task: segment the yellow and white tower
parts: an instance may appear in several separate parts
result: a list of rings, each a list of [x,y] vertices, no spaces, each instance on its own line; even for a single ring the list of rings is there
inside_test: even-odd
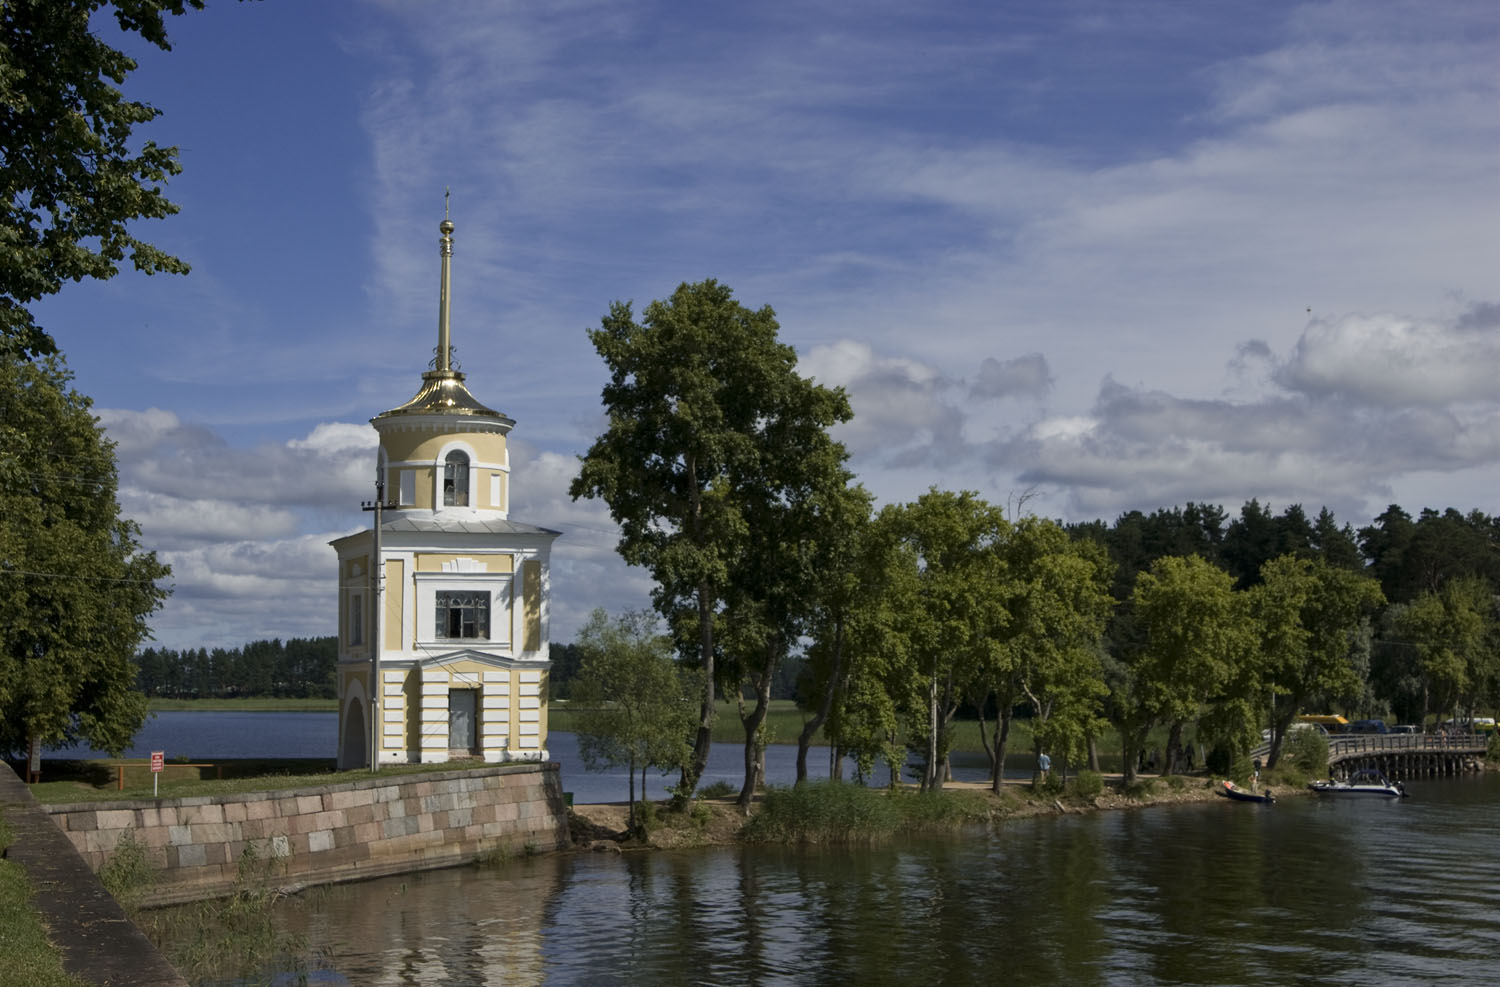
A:
[[[451,359],[449,305],[453,223],[441,222],[441,280],[437,355],[413,399],[370,420],[379,435],[376,527],[332,541],[339,559],[339,768],[346,769],[376,763],[437,762],[473,756],[488,761],[546,761],[550,546],[560,533],[509,519],[510,475],[507,436],[516,422],[476,400]]]

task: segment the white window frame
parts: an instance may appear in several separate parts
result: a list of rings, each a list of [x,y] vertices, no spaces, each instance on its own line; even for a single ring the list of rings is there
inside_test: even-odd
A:
[[[515,607],[512,597],[514,573],[474,573],[418,572],[414,574],[416,637],[417,645],[450,650],[466,646],[487,647],[509,647],[514,639]],[[436,597],[439,590],[459,592],[486,591],[490,593],[489,616],[489,637],[482,639],[440,638],[436,636]]]
[[[436,511],[473,509],[477,504],[477,484],[479,458],[470,444],[463,441],[452,441],[444,444],[438,451],[434,461],[433,490],[433,504]],[[444,478],[447,456],[453,452],[460,452],[468,457],[467,505],[445,505],[443,496]]]

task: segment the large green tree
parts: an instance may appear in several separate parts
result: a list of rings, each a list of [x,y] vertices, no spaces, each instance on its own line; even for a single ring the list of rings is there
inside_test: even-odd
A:
[[[1170,770],[1184,723],[1198,716],[1208,702],[1221,699],[1251,652],[1253,637],[1244,601],[1235,591],[1229,574],[1197,556],[1161,558],[1137,579],[1131,602],[1141,636],[1139,646],[1126,656],[1115,689],[1113,718],[1121,736],[1126,780],[1133,783],[1138,752],[1152,726],[1167,722],[1172,728],[1165,760]]]
[[[65,281],[112,278],[126,258],[138,271],[184,273],[188,265],[130,233],[131,221],[167,217],[178,210],[162,193],[166,180],[180,171],[176,148],[136,139],[133,129],[154,119],[160,111],[146,103],[126,98],[120,88],[137,61],[104,41],[92,30],[91,15],[108,7],[120,29],[164,50],[170,49],[163,16],[203,6],[202,0],[5,0],[0,5],[0,210],[0,351],[15,357],[55,353],[54,340],[36,321],[28,306],[60,290]]]
[[[830,504],[827,533],[814,564],[816,575],[804,668],[798,691],[799,704],[809,714],[798,737],[797,783],[807,780],[807,756],[814,734],[823,729],[832,749],[835,778],[844,752],[854,757],[864,773],[872,772],[876,759],[898,762],[905,752],[895,750],[897,696],[890,685],[894,671],[903,667],[905,638],[896,630],[898,601],[908,598],[915,589],[909,578],[916,569],[907,565],[888,524],[877,523],[871,516],[872,500],[865,488],[854,485]]]
[[[1313,560],[1286,555],[1264,563],[1259,584],[1249,593],[1260,644],[1260,682],[1274,700],[1271,709],[1272,742],[1267,765],[1276,765],[1287,730],[1308,699],[1319,694],[1347,694],[1358,691],[1362,685],[1354,660],[1354,650],[1362,638],[1361,628],[1384,600],[1378,582],[1367,575],[1329,564],[1321,558]]]
[[[953,717],[978,680],[1001,654],[1001,639],[1008,620],[1004,607],[1005,563],[998,549],[1011,529],[1002,512],[971,491],[955,492],[932,489],[910,504],[888,507],[881,520],[908,549],[913,592],[892,604],[901,609],[897,618],[911,663],[909,680],[920,694],[925,744],[923,790],[940,790],[945,779],[948,751],[948,729]]]
[[[645,798],[645,770],[650,767],[666,770],[678,769],[690,754],[686,740],[694,719],[693,706],[696,683],[673,659],[671,638],[656,632],[656,618],[650,613],[628,613],[612,620],[602,608],[594,610],[575,641],[582,660],[572,687],[573,703],[579,707],[579,754],[589,768],[626,767],[629,780],[629,826],[636,829],[635,771],[642,771],[641,798]]]
[[[693,755],[684,767],[678,794],[685,799],[697,785],[710,751],[725,604],[734,595],[739,603],[755,595],[734,581],[745,566],[761,566],[754,553],[766,550],[766,539],[752,539],[752,518],[802,498],[812,472],[822,475],[826,458],[804,456],[804,451],[827,447],[826,429],[852,415],[844,392],[822,387],[796,373],[796,351],[778,340],[779,326],[769,305],[753,311],[737,302],[728,286],[709,280],[680,286],[669,299],[650,302],[637,322],[628,303],[616,302],[590,337],[611,375],[601,395],[609,423],[584,456],[570,495],[603,498],[620,530],[619,552],[627,563],[647,567],[656,583],[652,602],[669,623],[680,648],[705,674]]]
[[[89,400],[69,387],[70,376],[56,355],[29,362],[13,354],[0,358],[0,749],[18,753],[34,738],[47,746],[83,742],[116,754],[125,748],[146,717],[145,697],[136,689],[135,651],[148,634],[146,621],[168,594],[158,583],[170,573],[150,552],[140,551],[136,524],[120,516],[114,448],[91,413]]]
[[[1100,702],[1106,691],[1100,663],[1101,641],[1112,611],[1111,582],[1114,569],[1102,547],[1090,541],[1072,540],[1057,523],[1028,516],[1018,521],[1001,549],[1006,562],[1005,607],[1009,620],[1004,635],[1006,658],[998,664],[1015,690],[1009,695],[1023,697],[1031,712],[1036,754],[1047,752],[1069,763],[1080,763],[1087,741],[1100,727]],[[992,786],[997,795],[1001,791],[1007,730],[1000,729],[994,748]],[[1000,718],[1009,726],[1009,697],[999,704]]]
[[[1445,714],[1461,709],[1472,709],[1477,697],[1488,692],[1496,675],[1496,596],[1487,581],[1471,576],[1451,580],[1438,591],[1425,591],[1397,613],[1394,623],[1402,641],[1415,650],[1423,692],[1423,713]]]

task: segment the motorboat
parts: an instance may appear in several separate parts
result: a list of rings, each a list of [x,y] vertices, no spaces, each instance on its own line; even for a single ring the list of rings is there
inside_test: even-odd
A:
[[[1274,797],[1268,789],[1263,792],[1254,792],[1240,787],[1230,780],[1225,780],[1221,788],[1215,789],[1219,794],[1236,801],[1255,802],[1266,804],[1274,803]]]
[[[1368,795],[1397,798],[1406,797],[1408,793],[1400,782],[1392,782],[1377,770],[1361,770],[1346,781],[1339,781],[1331,779],[1311,782],[1308,787],[1319,794],[1330,795]]]

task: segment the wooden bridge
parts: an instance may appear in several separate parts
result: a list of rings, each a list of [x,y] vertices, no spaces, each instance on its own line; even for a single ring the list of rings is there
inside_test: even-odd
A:
[[[1463,734],[1377,734],[1335,735],[1328,738],[1330,775],[1345,779],[1359,770],[1376,769],[1392,779],[1426,778],[1453,776],[1478,769],[1490,739],[1485,733]],[[1263,761],[1269,756],[1269,745],[1263,745],[1252,752],[1252,757]]]

